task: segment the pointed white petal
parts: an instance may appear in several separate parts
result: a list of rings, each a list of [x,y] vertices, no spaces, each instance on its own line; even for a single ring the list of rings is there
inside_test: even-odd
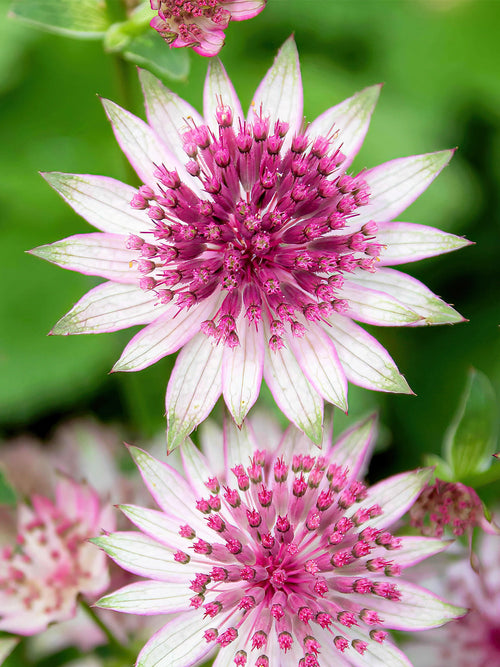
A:
[[[371,191],[369,204],[359,209],[359,213],[356,217],[356,223],[361,225],[370,220],[380,222],[392,220],[402,212],[423,193],[441,171],[449,163],[454,151],[450,150],[396,159],[385,163],[363,173],[363,177],[367,182]]]
[[[190,573],[185,565],[178,563],[174,560],[172,551],[149,537],[139,532],[118,532],[92,539],[93,543],[104,550],[118,565],[128,571],[143,577],[165,581],[178,581],[182,578],[188,578]]]
[[[167,436],[167,446],[168,452],[176,448],[195,427],[207,417],[221,393],[222,389],[222,379],[221,375],[222,359],[224,349],[223,345],[214,345],[209,337],[200,332],[185,345],[177,359],[168,384],[166,398],[166,408],[168,425]]]
[[[314,120],[307,129],[307,134],[312,137],[321,136],[331,136],[332,132],[338,132],[335,146],[340,146],[342,153],[346,156],[346,160],[342,163],[342,168],[346,169],[352,162],[359,150],[367,133],[372,113],[378,100],[382,85],[373,85],[357,93],[352,97],[329,109]]]
[[[341,365],[334,345],[332,341],[319,326],[310,326],[304,336],[300,337],[289,335],[288,343],[301,369],[315,390],[327,401],[347,412],[347,381]]]
[[[19,642],[19,638],[13,637],[4,637],[0,639],[0,666],[7,657],[13,650]]]
[[[264,378],[275,399],[278,406],[286,416],[316,444],[321,443],[322,435],[323,400],[313,388],[301,370],[292,352],[286,347],[274,352],[266,345],[266,356],[264,366]]]
[[[140,324],[148,324],[158,317],[161,312],[156,305],[157,299],[155,293],[142,291],[138,286],[112,282],[107,282],[96,287],[83,296],[67,314],[56,323],[50,334],[59,335],[108,332],[119,330]]]
[[[218,124],[216,120],[216,112],[221,103],[231,108],[233,115],[233,128],[238,132],[240,121],[244,121],[244,116],[239,99],[223,65],[218,58],[213,58],[209,63],[204,89],[204,115],[205,121],[218,137]]]
[[[182,136],[194,125],[199,126],[204,124],[204,120],[195,108],[164,86],[159,80],[146,70],[139,69],[139,77],[145,98],[147,118],[156,135],[160,138],[165,146],[175,157],[178,164],[177,168],[180,176],[193,190],[200,192],[197,182],[189,175],[184,166],[188,159],[187,155],[184,150]]]
[[[223,445],[223,432],[221,426],[213,420],[209,418],[200,425],[199,434],[201,449],[208,462],[208,467],[212,474],[216,476],[223,475],[228,467],[224,462],[220,452]]]
[[[184,308],[180,310],[177,305],[172,304],[163,309],[156,320],[133,337],[125,348],[120,358],[113,368],[113,371],[133,371],[142,369],[177,350],[185,344],[199,332],[201,323],[211,315],[216,301],[216,297],[209,297],[188,309]]]
[[[125,247],[126,237],[120,235],[104,233],[91,233],[72,236],[54,243],[40,246],[29,252],[61,267],[88,275],[100,276],[121,283],[138,283],[140,274],[131,262],[138,256],[135,251],[129,250]]]
[[[325,332],[332,338],[345,373],[349,381],[355,384],[371,390],[401,393],[412,393],[404,377],[400,374],[396,365],[390,356],[380,343],[363,329],[348,318],[335,313],[329,316],[330,326],[324,326]]]
[[[376,442],[377,430],[377,421],[376,414],[372,416],[358,423],[343,433],[333,446],[330,457],[331,461],[337,465],[348,468],[350,476],[361,478],[366,471],[367,465]]]
[[[206,497],[207,493],[207,488],[205,484],[209,477],[213,476],[215,471],[210,468],[207,460],[191,440],[190,438],[186,438],[180,448],[181,456],[186,476],[191,486],[199,495],[199,497]],[[219,454],[222,443],[219,441]]]
[[[438,627],[450,620],[462,616],[466,613],[465,609],[447,603],[427,590],[398,578],[395,583],[401,594],[401,600],[394,601],[373,595],[369,600],[370,609],[377,611],[384,621],[384,626],[393,629],[418,631]],[[352,601],[363,605],[367,602],[366,595],[354,594],[348,594]]]
[[[224,351],[222,369],[222,387],[224,399],[228,408],[237,424],[241,425],[248,412],[258,398],[262,379],[265,350],[263,331],[262,326],[257,330],[249,326],[241,315],[237,323],[237,328],[240,344],[233,348],[226,347]]]
[[[453,251],[471,244],[467,239],[440,230],[429,226],[419,224],[400,222],[383,222],[378,224],[378,230],[376,234],[376,242],[385,246],[380,255],[380,266],[388,266],[411,262]]]
[[[373,274],[362,271],[356,272],[350,276],[350,281],[355,283],[363,289],[372,288],[392,297],[419,315],[421,319],[412,324],[417,326],[432,324],[454,323],[464,321],[464,317],[434,294],[422,283],[404,273],[389,268],[381,268]]]
[[[154,176],[155,166],[164,164],[169,169],[184,170],[183,166],[164,144],[158,135],[144,121],[110,101],[103,98],[103,104],[114,131],[115,136],[121,148],[142,182],[149,185],[154,185],[158,181]]]
[[[130,447],[129,451],[137,465],[147,487],[159,507],[167,514],[172,517],[183,516],[185,520],[194,526],[204,525],[200,520],[200,515],[195,509],[196,497],[194,491],[180,474],[169,465],[156,459],[143,450],[136,447]]]
[[[284,44],[279,51],[272,66],[256,90],[247,118],[252,121],[255,115],[259,115],[262,107],[263,118],[270,116],[270,132],[273,132],[275,122],[279,120],[289,124],[289,129],[284,142],[284,147],[291,143],[294,134],[300,130],[303,120],[303,93],[299,62],[297,50],[294,40],[291,36]]]
[[[345,281],[340,293],[341,298],[346,300],[348,304],[346,315],[359,321],[380,326],[405,326],[417,322],[422,318],[418,313],[399,301],[391,295],[378,290],[369,288],[365,284],[361,285],[354,281],[350,279]]]
[[[179,527],[172,519],[172,517],[160,511],[131,505],[120,505],[119,508],[124,514],[142,533],[147,535],[172,551],[180,550],[187,551],[192,542],[179,534]]]
[[[187,583],[177,583],[171,582],[165,583],[157,581],[146,580],[131,584],[121,588],[103,597],[95,603],[97,607],[128,613],[143,615],[168,614],[178,612],[185,612],[189,610],[191,593]]]
[[[384,512],[379,516],[371,519],[363,524],[363,526],[371,526],[379,529],[383,529],[391,525],[406,512],[416,499],[427,482],[432,478],[433,468],[424,468],[393,476],[369,488],[366,499],[362,504],[365,508],[378,503]]]
[[[63,198],[74,210],[92,225],[103,232],[140,235],[152,226],[144,211],[133,209],[130,205],[130,201],[138,190],[112,178],[90,175],[68,174],[56,172],[41,173],[44,178]]]
[[[203,658],[213,650],[213,645],[205,641],[203,634],[206,629],[214,626],[214,619],[207,615],[205,619],[200,611],[194,611],[179,616],[168,623],[149,640],[140,653],[137,660],[136,667],[181,667],[190,667],[201,662]]]
[[[246,422],[241,427],[237,427],[231,419],[225,419],[224,424],[223,438],[224,458],[225,469],[230,470],[235,466],[241,464],[245,465],[250,459],[258,445],[254,440],[253,435]]]
[[[438,539],[414,536],[400,536],[402,546],[394,554],[394,559],[400,566],[404,568],[412,566],[429,557],[437,554],[447,549],[453,541],[443,541]]]
[[[267,0],[230,0],[224,3],[224,8],[231,13],[231,21],[239,21],[249,19],[255,17],[265,6]]]

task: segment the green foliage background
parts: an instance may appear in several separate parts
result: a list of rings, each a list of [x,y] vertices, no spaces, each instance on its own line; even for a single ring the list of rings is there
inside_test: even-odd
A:
[[[437,226],[476,241],[476,245],[453,254],[409,265],[407,270],[456,307],[470,322],[451,327],[374,330],[375,335],[386,345],[418,396],[383,396],[350,386],[350,417],[336,416],[336,429],[373,407],[381,411],[386,449],[375,459],[374,477],[421,464],[424,453],[440,453],[444,432],[454,413],[471,365],[479,368],[500,389],[499,319],[500,233],[500,52],[498,48],[500,2],[495,0],[268,0],[268,8],[253,20],[231,24],[221,56],[246,107],[281,43],[294,32],[301,57],[307,120],[366,86],[380,81],[386,83],[365,144],[354,167],[370,167],[391,158],[459,146],[450,166],[401,219]],[[44,183],[37,170],[105,174],[133,183],[95,93],[109,97],[142,115],[142,105],[133,65],[125,70],[103,51],[101,42],[74,40],[40,31],[4,18],[0,23],[0,213],[0,439],[28,431],[45,438],[57,422],[70,415],[93,413],[105,421],[121,421],[138,440],[164,428],[164,391],[173,360],[167,359],[138,374],[106,375],[133,332],[64,338],[46,337],[51,327],[96,280],[60,269],[23,253],[26,249],[91,229]],[[191,71],[187,80],[166,83],[200,109],[206,60],[190,53]],[[494,484],[483,490],[488,501],[499,497]],[[261,401],[273,406],[264,391]]]

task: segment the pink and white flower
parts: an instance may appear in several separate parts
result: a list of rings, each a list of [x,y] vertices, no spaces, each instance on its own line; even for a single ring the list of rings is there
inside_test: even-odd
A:
[[[77,483],[69,477],[61,476],[55,491],[55,502],[41,495],[33,495],[32,506],[22,505],[18,508],[18,534],[15,546],[5,545],[0,552],[0,630],[20,635],[33,635],[45,630],[50,623],[64,621],[76,615],[77,595],[94,596],[102,594],[109,584],[108,564],[103,554],[88,541],[103,529],[114,530],[115,523],[110,504],[102,506],[96,492],[87,485]]]
[[[104,104],[120,145],[144,184],[137,190],[113,179],[97,176],[48,173],[45,178],[77,212],[102,231],[75,236],[31,251],[62,267],[109,279],[85,295],[51,331],[56,334],[100,333],[140,324],[148,325],[129,342],[113,371],[137,371],[182,348],[167,387],[168,447],[173,449],[208,415],[221,393],[235,421],[240,425],[257,398],[263,376],[282,412],[317,444],[321,440],[324,399],[347,411],[347,380],[372,390],[412,393],[386,349],[353,320],[384,326],[413,326],[459,322],[463,318],[419,281],[389,267],[457,249],[469,241],[424,225],[392,221],[429,186],[451,157],[453,150],[397,159],[351,176],[347,171],[362,143],[381,87],[370,87],[326,111],[304,129],[301,78],[295,43],[289,39],[254,95],[247,118],[220,61],[211,61],[205,85],[204,117],[145,71],[141,72],[149,125],[108,100]]]
[[[158,16],[154,17],[150,24],[163,38],[172,47],[192,47],[194,51],[203,56],[214,56],[218,54],[224,43],[225,37],[224,31],[231,20],[240,21],[253,18],[265,8],[266,0],[150,0],[151,8],[158,12]]]
[[[223,468],[221,474],[219,438],[206,440],[203,454],[187,439],[181,449],[186,477],[137,448],[130,451],[159,510],[123,504],[122,511],[141,530],[105,535],[94,540],[122,568],[146,578],[102,598],[98,606],[134,614],[173,614],[173,618],[145,645],[137,660],[137,667],[193,666],[218,650],[213,667],[274,667],[281,664],[314,667],[381,665],[409,667],[410,663],[389,638],[387,629],[420,630],[436,627],[465,612],[400,577],[405,568],[445,549],[449,543],[426,537],[396,537],[388,530],[409,508],[433,472],[429,468],[401,474],[368,488],[360,481],[376,435],[373,417],[347,431],[333,447],[326,436],[320,456],[310,456],[311,442],[292,426],[278,443],[255,436],[250,426],[239,431],[232,423],[225,427]]]
[[[476,572],[472,568],[468,554],[464,551],[459,559],[447,559],[428,581],[429,586],[470,610],[466,616],[451,622],[439,633],[425,633],[419,636],[418,643],[408,643],[407,649],[415,667],[440,667],[447,664],[457,667],[489,667],[500,664],[500,536],[482,533],[477,545]]]

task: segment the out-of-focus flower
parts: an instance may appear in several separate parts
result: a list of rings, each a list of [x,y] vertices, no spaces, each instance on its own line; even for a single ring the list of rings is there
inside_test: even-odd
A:
[[[136,664],[142,667],[198,664],[209,653],[220,648],[213,667],[230,665],[266,667],[284,664],[314,667],[344,665],[410,665],[406,658],[391,642],[386,629],[420,630],[438,626],[464,612],[399,577],[405,568],[444,549],[448,545],[436,539],[420,537],[396,537],[388,530],[408,509],[433,471],[424,469],[398,475],[369,488],[359,481],[374,441],[374,419],[369,419],[345,433],[334,446],[326,440],[320,456],[309,455],[311,443],[292,426],[279,443],[254,441],[251,431],[238,432],[232,424],[225,428],[223,473],[217,476],[209,461],[214,458],[219,443],[211,441],[202,455],[188,439],[182,448],[185,477],[138,448],[130,451],[160,511],[126,504],[120,508],[141,532],[120,532],[94,539],[121,567],[147,578],[102,598],[97,605],[133,614],[176,614],[143,648]]]
[[[457,667],[492,667],[500,664],[500,536],[491,534],[482,534],[477,545],[477,572],[472,567],[466,553],[462,551],[462,557],[454,562],[449,557],[434,574],[426,583],[441,595],[445,595],[470,610],[463,618],[452,621],[438,633],[424,633],[418,636],[418,641],[407,644],[406,649],[415,667],[441,667],[447,664]]]
[[[70,478],[62,476],[58,482],[55,491],[55,502],[41,495],[32,496],[32,506],[21,504],[18,509],[18,532],[15,546],[4,546],[0,554],[0,630],[22,635],[31,635],[41,632],[51,623],[70,619],[76,612],[77,595],[81,594],[95,597],[103,592],[109,584],[108,564],[102,555],[88,540],[98,534],[102,529],[113,530],[115,523],[110,504],[102,506],[96,492],[86,484],[79,484]]]
[[[477,526],[486,532],[493,534],[499,534],[499,528],[487,520],[482,503],[475,490],[461,483],[453,482],[445,482],[437,478],[435,483],[426,486],[419,497],[410,510],[410,524],[418,529],[425,535],[429,536],[442,537],[447,525],[455,536],[460,536]]]
[[[224,43],[225,36],[224,32],[230,20],[239,21],[253,18],[265,8],[266,0],[150,0],[151,8],[158,11],[158,16],[152,19],[151,26],[173,47],[192,47],[194,51],[203,56],[214,56],[218,54]]]
[[[452,151],[401,158],[351,176],[347,171],[365,136],[380,86],[368,88],[322,114],[304,129],[301,78],[295,43],[288,39],[254,96],[247,118],[220,61],[211,61],[205,86],[204,117],[146,72],[141,72],[149,125],[109,101],[104,102],[118,141],[144,184],[137,190],[112,179],[89,175],[45,174],[49,183],[101,233],[78,235],[31,251],[60,266],[109,279],[85,295],[51,332],[58,334],[96,333],[147,324],[127,345],[114,370],[137,371],[182,348],[167,388],[168,446],[174,448],[207,416],[221,393],[235,421],[240,425],[258,396],[263,375],[281,410],[317,444],[322,436],[323,399],[347,410],[347,379],[371,390],[411,392],[387,351],[353,320],[380,325],[414,326],[462,321],[461,316],[416,279],[387,267],[454,250],[469,243],[464,239],[420,224],[391,221],[424,191],[450,159]]]

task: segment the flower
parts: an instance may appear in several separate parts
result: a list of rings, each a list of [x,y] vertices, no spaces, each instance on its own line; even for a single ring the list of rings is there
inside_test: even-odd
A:
[[[225,36],[224,31],[231,20],[238,21],[253,18],[265,8],[266,0],[150,0],[151,8],[158,12],[158,16],[154,17],[150,24],[163,38],[167,43],[174,47],[192,47],[194,51],[203,56],[214,56],[218,54],[224,43]]]
[[[52,173],[44,177],[78,212],[102,232],[75,236],[31,251],[60,266],[109,279],[85,295],[51,332],[57,334],[99,333],[139,324],[148,325],[130,341],[113,370],[137,371],[182,348],[167,387],[168,446],[172,450],[208,415],[221,393],[235,421],[240,425],[257,398],[263,376],[282,412],[317,444],[322,438],[323,399],[347,410],[347,380],[370,389],[392,392],[412,392],[386,350],[354,320],[379,325],[419,325],[461,321],[461,316],[417,280],[388,267],[456,249],[469,243],[462,238],[419,224],[392,222],[432,181],[450,159],[452,150],[394,160],[356,175],[346,173],[365,136],[380,86],[368,88],[329,110],[303,129],[301,77],[295,43],[288,39],[254,96],[247,120],[221,62],[211,61],[205,86],[204,119],[192,107],[162,86],[149,72],[141,72],[149,125],[109,101],[104,103],[119,143],[144,184],[138,190],[106,177]]]
[[[320,456],[310,456],[310,441],[292,426],[278,443],[253,435],[252,429],[225,425],[223,469],[219,475],[209,461],[218,456],[217,440],[210,439],[203,454],[188,439],[181,448],[186,477],[133,446],[130,451],[160,511],[123,504],[122,511],[141,531],[119,532],[93,539],[121,567],[147,578],[104,597],[96,604],[109,609],[136,614],[176,614],[146,645],[138,657],[137,667],[197,664],[216,648],[221,648],[213,666],[229,665],[267,667],[282,664],[314,667],[344,665],[410,665],[388,638],[387,629],[420,630],[438,626],[463,612],[399,577],[407,567],[445,549],[448,543],[426,537],[396,537],[388,530],[407,510],[433,472],[429,468],[401,474],[368,488],[359,480],[375,439],[373,417],[347,431],[333,447],[326,437]]]
[[[16,547],[6,546],[0,551],[0,630],[22,635],[33,635],[47,628],[50,623],[63,621],[75,616],[77,595],[96,596],[102,594],[109,584],[108,566],[102,554],[87,539],[96,535],[102,529],[113,530],[115,525],[110,505],[101,506],[97,493],[89,486],[77,483],[69,477],[61,476],[56,486],[54,502],[42,495],[32,496],[32,508],[22,504],[18,510],[18,531]]]
[[[486,518],[483,505],[475,490],[459,482],[446,482],[437,478],[434,483],[426,486],[419,497],[410,510],[410,525],[419,529],[423,535],[442,537],[446,526],[450,526],[453,535],[460,536],[467,532],[470,536],[474,527],[478,526],[486,532],[493,534],[499,534],[499,528]]]
[[[428,580],[430,585],[441,594],[448,595],[458,603],[469,609],[469,613],[462,618],[452,621],[439,633],[420,634],[418,643],[408,643],[407,650],[415,667],[441,667],[447,663],[456,667],[487,666],[500,665],[500,589],[498,584],[500,572],[500,538],[496,535],[483,533],[478,541],[477,550],[477,572],[472,568],[467,554],[463,552],[458,560],[447,559],[443,571],[437,571],[433,580]]]

